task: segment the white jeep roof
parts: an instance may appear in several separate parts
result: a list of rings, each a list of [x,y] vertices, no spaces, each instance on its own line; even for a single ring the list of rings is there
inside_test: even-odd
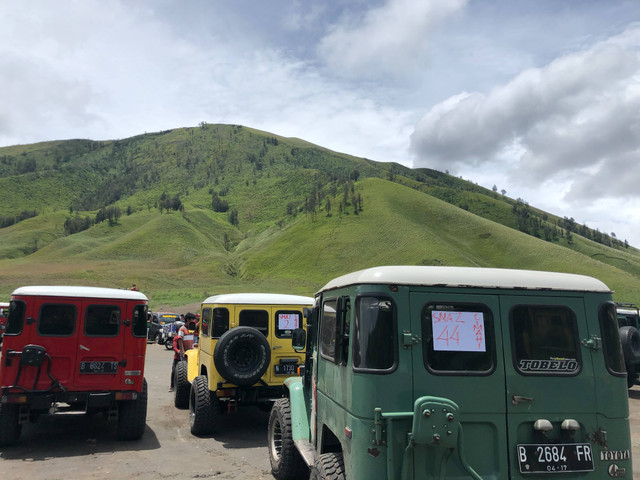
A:
[[[284,294],[260,293],[231,293],[227,294],[222,294],[211,296],[204,300],[203,304],[246,304],[275,305],[298,305],[311,306],[314,302],[314,298],[310,297]]]
[[[320,291],[324,291],[356,284],[384,284],[430,286],[487,288],[494,289],[551,290],[593,292],[611,293],[610,289],[602,282],[592,277],[582,275],[528,270],[464,267],[408,266],[381,266],[357,271],[334,279],[327,283]]]
[[[135,300],[149,300],[142,292],[120,289],[96,287],[76,286],[24,286],[13,291],[12,295],[33,296],[77,297],[80,298],[97,298],[112,299]]]

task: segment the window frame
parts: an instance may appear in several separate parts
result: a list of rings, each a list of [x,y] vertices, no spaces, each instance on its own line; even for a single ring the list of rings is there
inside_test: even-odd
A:
[[[86,337],[95,338],[114,338],[120,335],[121,328],[122,322],[122,309],[120,305],[104,304],[98,303],[94,303],[89,305],[85,308],[84,315],[83,329],[83,333]],[[88,322],[89,316],[89,310],[96,307],[117,309],[119,313],[119,320],[118,320],[116,332],[113,334],[106,335],[90,334],[87,331]]]
[[[140,338],[147,338],[147,328],[148,304],[135,304],[132,309],[131,328],[131,333],[133,337]],[[142,310],[138,316],[138,322],[136,322],[136,313],[142,306]],[[137,328],[141,329],[139,333],[137,333]]]
[[[27,305],[25,301],[21,300],[11,300],[10,302],[9,311],[7,315],[7,321],[3,335],[4,336],[18,336],[22,334],[27,318],[26,311],[27,313]],[[19,330],[15,332],[11,332],[8,328],[12,325],[10,322],[11,314],[12,310],[12,306],[18,304],[22,305],[22,317],[20,320]]]
[[[204,307],[202,309],[200,323],[200,334],[205,337],[210,337],[210,327],[212,326],[213,312],[213,307]]]
[[[350,324],[350,330],[351,344],[349,349],[351,353],[352,370],[356,373],[361,373],[383,375],[387,375],[396,371],[399,365],[399,343],[398,320],[398,309],[394,298],[386,293],[382,292],[368,292],[357,295],[351,307],[353,314],[353,318]],[[392,349],[393,362],[390,367],[384,369],[356,366],[353,360],[356,355],[356,349],[358,348],[359,328],[358,317],[360,309],[360,303],[362,299],[372,297],[382,300],[386,300],[390,301],[392,308],[392,323],[391,328],[392,336],[388,343]]]
[[[625,377],[628,375],[624,358],[619,331],[618,322],[617,308],[614,302],[610,301],[602,303],[598,310],[598,319],[600,331],[600,336],[602,340],[603,354],[605,365],[610,374],[617,377]],[[622,371],[618,371],[614,370],[611,360],[613,360],[611,354],[615,355],[615,353],[611,352],[612,344],[616,340],[620,363],[622,367]],[[610,329],[613,333],[612,337],[609,335],[603,325],[606,318],[607,310],[612,313],[611,321],[612,325]]]
[[[38,313],[38,317],[36,327],[36,332],[38,336],[43,337],[58,337],[63,338],[72,337],[76,333],[78,320],[78,306],[73,303],[64,303],[50,302],[48,303],[43,303],[40,307]],[[44,309],[52,306],[61,306],[72,307],[74,312],[73,328],[71,330],[68,334],[43,334],[40,329],[42,320],[42,314]]]
[[[288,339],[292,338],[294,329],[287,329],[283,330],[279,328],[278,323],[280,314],[294,314],[298,315],[299,319],[299,328],[304,328],[304,316],[302,311],[293,309],[283,309],[281,310],[276,310],[274,317],[274,332],[276,337],[282,339]],[[291,333],[285,334],[281,333],[285,332],[288,331]]]
[[[511,354],[514,371],[519,375],[527,377],[575,377],[581,374],[584,364],[582,356],[577,317],[573,309],[569,306],[565,304],[518,304],[512,306],[509,311],[509,320],[508,320],[511,344]],[[575,342],[576,361],[579,367],[574,371],[568,372],[549,370],[549,372],[539,371],[529,372],[520,370],[518,363],[521,359],[517,357],[518,353],[514,325],[514,311],[520,308],[549,309],[562,309],[568,311],[572,324]],[[541,362],[547,359],[540,359]]]
[[[496,371],[497,363],[496,324],[495,316],[490,306],[485,303],[477,302],[465,302],[446,300],[435,300],[425,303],[421,309],[420,314],[420,324],[422,340],[422,358],[423,364],[429,373],[438,376],[470,376],[477,377],[490,376]],[[438,370],[431,365],[430,356],[435,354],[433,347],[433,330],[430,338],[424,327],[425,320],[425,312],[430,305],[437,306],[447,306],[457,310],[451,311],[478,312],[482,312],[484,316],[485,348],[489,355],[490,365],[489,369],[477,370]],[[478,352],[454,352],[458,354],[463,353],[473,354]],[[429,316],[429,325],[431,325],[431,316]]]
[[[218,339],[225,333],[230,330],[230,322],[231,318],[229,308],[225,307],[214,307],[212,310],[210,336],[213,339]],[[214,330],[216,334],[218,333],[218,327],[215,321],[216,317],[216,311],[222,311],[226,312],[226,328],[220,335],[214,335]]]

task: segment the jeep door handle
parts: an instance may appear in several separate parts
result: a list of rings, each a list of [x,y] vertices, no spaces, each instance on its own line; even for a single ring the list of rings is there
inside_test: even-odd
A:
[[[512,400],[513,405],[517,405],[520,403],[533,403],[534,399],[533,397],[529,397],[517,395],[513,395]]]

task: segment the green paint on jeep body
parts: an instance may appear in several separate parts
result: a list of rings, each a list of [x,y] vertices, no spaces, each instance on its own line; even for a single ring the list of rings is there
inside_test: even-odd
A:
[[[547,479],[632,478],[626,378],[611,293],[605,284],[589,277],[545,272],[453,267],[377,267],[340,277],[328,283],[317,295],[313,312],[308,319],[307,359],[304,378],[288,380],[294,441],[308,451],[300,451],[307,464],[323,479],[321,464],[330,454],[333,467],[347,479]]]

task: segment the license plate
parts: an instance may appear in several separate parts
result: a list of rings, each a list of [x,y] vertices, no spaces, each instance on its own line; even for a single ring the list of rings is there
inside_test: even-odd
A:
[[[519,463],[519,468],[521,473],[549,473],[580,472],[593,471],[594,467],[591,446],[590,444],[520,444],[516,446]]]
[[[80,374],[113,374],[117,373],[118,369],[118,362],[112,361],[85,361],[80,363]]]
[[[277,364],[275,365],[274,366],[274,371],[275,375],[295,375],[299,366],[299,364]]]

